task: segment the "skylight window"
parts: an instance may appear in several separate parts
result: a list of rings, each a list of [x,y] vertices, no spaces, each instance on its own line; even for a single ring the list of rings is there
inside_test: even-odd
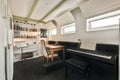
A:
[[[73,24],[67,24],[69,25],[62,26],[61,30],[61,34],[68,34],[75,33],[76,32],[76,28],[75,23],[71,23]]]
[[[57,32],[56,28],[52,28],[51,30],[50,28],[50,35],[56,35],[57,33]]]
[[[107,29],[118,28],[119,26],[120,12],[120,11],[115,11],[117,12],[113,12],[105,14],[95,17],[92,18],[87,20],[87,31],[91,31],[100,30]],[[118,12],[119,12],[119,13],[118,14]]]

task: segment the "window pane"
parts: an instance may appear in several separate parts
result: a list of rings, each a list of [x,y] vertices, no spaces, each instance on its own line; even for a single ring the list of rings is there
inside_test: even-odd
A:
[[[50,34],[52,35],[56,35],[57,31],[56,32],[56,28],[54,28],[50,30]]]
[[[86,27],[87,31],[94,31],[99,30],[112,29],[118,29],[119,25],[120,14],[120,10],[116,10],[118,11],[112,11],[114,12],[107,13],[97,16],[87,19],[87,29]]]
[[[103,27],[106,26],[107,27],[108,25],[108,27],[112,25],[116,25],[119,24],[119,20],[120,16],[115,16],[113,17],[107,18],[95,21],[93,21],[89,24],[91,24],[91,28]]]
[[[65,27],[64,30],[65,34],[67,32],[74,32],[75,30],[75,26],[71,26],[69,27]]]
[[[73,24],[67,24],[69,25],[62,26],[61,30],[62,34],[71,33],[75,33],[76,30],[75,23],[71,23]]]

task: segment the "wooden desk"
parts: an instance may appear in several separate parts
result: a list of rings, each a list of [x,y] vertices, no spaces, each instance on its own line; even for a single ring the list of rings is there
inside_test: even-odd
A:
[[[65,47],[61,45],[46,45],[46,49],[47,47],[50,51],[51,55],[51,61],[55,60],[54,59],[54,54],[56,51],[60,51],[63,50],[63,58],[64,60],[64,56],[65,52],[64,54],[65,50]]]

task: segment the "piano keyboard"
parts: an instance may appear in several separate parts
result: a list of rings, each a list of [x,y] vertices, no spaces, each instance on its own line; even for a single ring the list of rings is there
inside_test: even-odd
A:
[[[90,53],[82,51],[75,50],[71,49],[66,49],[69,51],[77,52],[83,54],[95,56],[107,59],[111,59],[113,57],[111,56],[102,55],[98,54]]]

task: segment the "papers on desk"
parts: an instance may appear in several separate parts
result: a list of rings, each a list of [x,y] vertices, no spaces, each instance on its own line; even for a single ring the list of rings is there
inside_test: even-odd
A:
[[[23,51],[24,53],[37,51],[41,48],[38,47],[41,45],[37,44],[33,44],[35,45],[31,45],[23,47],[24,48]],[[21,54],[21,48],[20,47],[18,48],[14,48],[14,54]]]
[[[25,41],[20,41],[22,42],[15,42],[16,47],[18,48],[22,47],[26,47],[27,45]]]

